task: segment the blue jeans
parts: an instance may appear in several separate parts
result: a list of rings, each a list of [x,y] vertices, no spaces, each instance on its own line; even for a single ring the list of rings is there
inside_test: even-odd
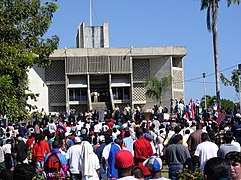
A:
[[[181,164],[177,164],[175,165],[170,165],[169,168],[169,179],[174,180],[178,179],[177,178],[177,174],[176,174],[178,171],[183,169],[183,165]]]
[[[107,178],[106,171],[104,169],[102,164],[100,164],[100,173],[99,171],[100,175],[100,179],[103,180]]]

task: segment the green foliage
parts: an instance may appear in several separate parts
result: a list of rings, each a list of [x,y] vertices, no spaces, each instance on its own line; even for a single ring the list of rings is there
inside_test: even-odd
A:
[[[231,78],[230,80],[225,77],[221,72],[220,76],[221,82],[222,82],[224,86],[232,86],[234,87],[236,92],[238,93],[239,91],[239,79],[238,70],[234,70],[233,69]]]
[[[233,109],[235,104],[233,101],[225,99],[221,99],[221,105],[222,109],[226,109],[230,108]],[[210,106],[211,108],[214,102],[215,100],[216,102],[216,96],[212,96],[212,97],[208,95],[206,97],[207,107]],[[204,97],[202,97],[201,102],[201,106],[204,107]]]
[[[144,81],[144,85],[146,89],[146,96],[150,98],[151,99],[160,100],[160,102],[162,101],[162,97],[165,90],[171,85],[172,81],[172,77],[170,76],[162,77],[161,79],[157,79],[159,78],[152,76],[148,76]]]
[[[0,94],[0,114],[22,115],[27,113],[26,107],[32,108],[32,106],[26,103],[28,98],[36,99],[36,95],[29,93],[28,84],[28,71],[35,63],[42,67],[48,67],[50,62],[49,57],[54,50],[58,47],[59,38],[55,36],[45,39],[43,38],[50,26],[53,16],[53,14],[57,9],[56,1],[42,3],[41,0],[36,1],[32,0],[2,0],[0,3],[0,83],[1,87]]]

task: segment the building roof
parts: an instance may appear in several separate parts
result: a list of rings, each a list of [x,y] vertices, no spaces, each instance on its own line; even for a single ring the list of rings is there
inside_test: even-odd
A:
[[[94,56],[136,56],[134,57],[143,56],[171,56],[178,56],[182,57],[186,55],[187,54],[187,50],[185,46],[161,46],[159,47],[150,47],[120,48],[69,48],[57,49],[50,57],[52,58],[66,57]]]

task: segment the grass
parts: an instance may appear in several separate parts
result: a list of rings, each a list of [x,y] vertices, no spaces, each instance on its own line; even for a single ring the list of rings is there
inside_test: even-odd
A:
[[[163,168],[161,172],[161,175],[166,178],[170,178],[168,176],[168,165],[164,163],[163,164]]]

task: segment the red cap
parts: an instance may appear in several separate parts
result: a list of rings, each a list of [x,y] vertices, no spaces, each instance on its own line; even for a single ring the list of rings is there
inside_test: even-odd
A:
[[[121,150],[116,153],[115,162],[115,166],[118,168],[127,168],[133,165],[134,162],[133,157],[131,152],[127,150]]]

